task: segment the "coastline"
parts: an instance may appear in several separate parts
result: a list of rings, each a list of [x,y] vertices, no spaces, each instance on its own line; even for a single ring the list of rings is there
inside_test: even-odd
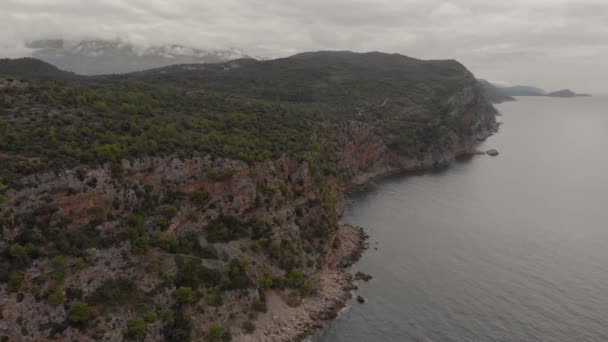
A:
[[[277,292],[267,292],[267,312],[259,315],[256,321],[256,331],[251,335],[241,334],[234,336],[237,341],[300,341],[306,339],[317,329],[321,327],[321,322],[336,318],[352,297],[352,292],[357,289],[355,276],[349,272],[348,268],[358,261],[368,246],[368,235],[364,232],[363,228],[340,224],[336,235],[338,236],[341,242],[339,247],[329,253],[325,263],[315,277],[314,281],[318,287],[315,295],[303,299],[298,307],[289,307]]]
[[[277,292],[271,292],[267,294],[267,312],[258,316],[256,321],[257,327],[256,331],[249,335],[241,334],[234,336],[235,340],[248,342],[259,341],[302,341],[311,336],[315,330],[322,327],[322,322],[334,319],[338,316],[339,312],[346,307],[353,296],[353,291],[358,289],[356,276],[350,272],[349,268],[357,262],[368,248],[368,237],[363,228],[344,224],[339,224],[336,235],[341,243],[335,251],[330,250],[326,258],[326,262],[315,276],[314,282],[318,285],[317,291],[313,296],[303,299],[298,307],[289,307]],[[476,136],[471,144],[454,149],[437,159],[426,160],[417,164],[405,163],[396,167],[385,167],[357,175],[343,190],[344,193],[360,190],[374,182],[390,176],[415,172],[424,172],[437,168],[451,166],[459,157],[474,156],[480,154],[476,146],[498,131],[500,124],[497,123],[493,129],[485,131]]]

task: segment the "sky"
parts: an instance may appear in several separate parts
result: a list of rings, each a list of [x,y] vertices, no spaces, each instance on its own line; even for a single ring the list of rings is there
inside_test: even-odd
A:
[[[0,57],[18,57],[30,53],[25,47],[24,41],[49,38],[80,39],[84,38],[121,39],[143,46],[172,43],[201,48],[239,48],[253,55],[272,58],[288,56],[302,51],[323,50],[377,51],[397,53],[424,59],[458,59],[478,77],[507,84],[522,84],[539,86],[549,90],[568,88],[582,92],[608,92],[608,0],[311,0],[0,0]]]

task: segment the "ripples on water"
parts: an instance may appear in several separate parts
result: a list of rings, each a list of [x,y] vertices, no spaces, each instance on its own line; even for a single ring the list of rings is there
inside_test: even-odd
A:
[[[371,283],[362,283],[358,292],[369,300],[366,304],[351,303],[351,308],[313,337],[313,341],[562,341],[608,341],[608,158],[605,153],[608,142],[608,98],[551,99],[545,98],[520,98],[518,102],[497,106],[503,114],[498,120],[505,121],[499,133],[488,140],[483,147],[499,149],[501,155],[495,158],[484,156],[460,163],[445,171],[390,179],[352,196],[344,218],[345,222],[365,227],[371,236],[371,248],[354,268],[375,276]]]

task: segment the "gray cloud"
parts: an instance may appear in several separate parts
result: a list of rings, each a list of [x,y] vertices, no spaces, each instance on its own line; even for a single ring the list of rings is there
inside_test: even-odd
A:
[[[0,4],[0,54],[12,57],[26,54],[24,40],[59,37],[71,39],[85,38],[124,39],[140,45],[175,43],[202,48],[238,47],[256,55],[279,57],[302,51],[323,49],[396,52],[420,58],[454,58],[461,61],[480,77],[514,83],[534,84],[551,89],[569,86],[581,91],[604,91],[608,72],[608,0],[521,0],[499,1],[475,0],[170,0],[2,0]]]

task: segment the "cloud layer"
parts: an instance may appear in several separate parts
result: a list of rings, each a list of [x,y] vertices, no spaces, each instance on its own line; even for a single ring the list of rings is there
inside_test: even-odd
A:
[[[607,91],[604,80],[608,78],[608,0],[513,0],[507,1],[463,0],[203,0],[3,0],[0,4],[0,55],[11,57],[27,54],[23,41],[44,38],[82,38],[125,39],[140,45],[175,43],[201,48],[239,47],[252,54],[273,57],[285,56],[302,51],[323,49],[364,51],[375,50],[400,53],[420,58],[454,58],[461,61],[480,77],[506,82],[534,84],[551,89],[571,87],[581,91]]]

